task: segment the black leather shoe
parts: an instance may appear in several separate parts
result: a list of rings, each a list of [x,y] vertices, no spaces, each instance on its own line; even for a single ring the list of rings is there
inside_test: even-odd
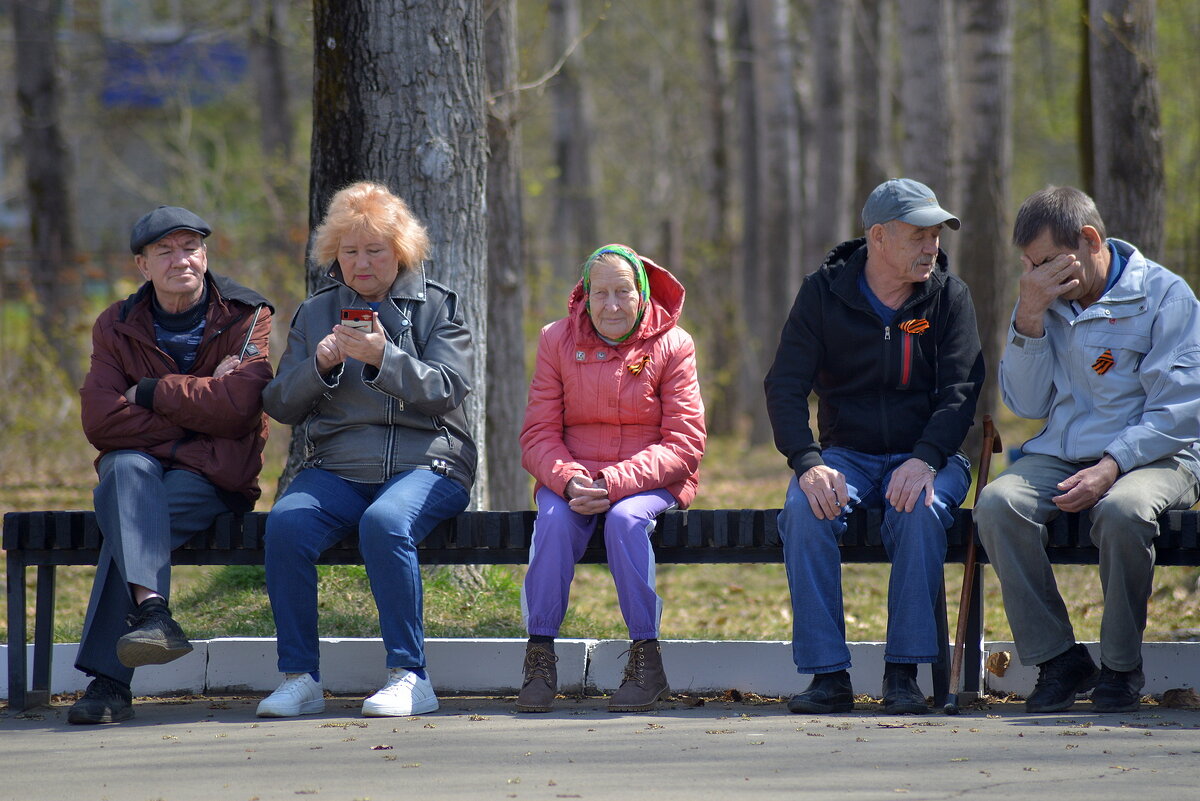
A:
[[[1132,712],[1140,709],[1140,695],[1145,683],[1144,674],[1140,664],[1135,669],[1128,671],[1115,671],[1102,664],[1096,685],[1091,695],[1094,710],[1098,712]]]
[[[814,674],[812,681],[806,690],[794,696],[788,703],[788,710],[793,713],[823,714],[837,712],[849,712],[853,710],[854,700],[852,686],[848,672],[843,670],[831,673]]]
[[[890,715],[903,714],[927,714],[929,709],[914,675],[904,668],[896,669],[889,664],[885,669],[883,680],[883,712]]]
[[[192,651],[193,647],[178,624],[172,617],[166,601],[159,597],[152,597],[142,602],[128,619],[128,623],[134,629],[117,640],[116,651],[119,661],[128,668],[154,664],[165,664],[181,657]]]
[[[1035,688],[1026,701],[1026,711],[1032,713],[1064,711],[1073,705],[1077,694],[1090,690],[1095,684],[1098,672],[1095,664],[1087,650],[1082,644],[1077,643],[1065,652],[1039,665],[1039,676]]]
[[[72,724],[86,724],[113,723],[131,719],[133,715],[131,690],[128,686],[107,677],[98,676],[90,683],[84,695],[68,710],[67,721]]]

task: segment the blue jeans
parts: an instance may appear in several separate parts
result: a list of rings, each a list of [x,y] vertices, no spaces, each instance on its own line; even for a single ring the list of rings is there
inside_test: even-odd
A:
[[[359,545],[377,607],[388,668],[424,668],[423,631],[423,591],[416,548],[437,524],[465,510],[470,493],[458,482],[423,469],[404,471],[382,484],[354,483],[322,469],[302,470],[269,513],[266,526],[266,564],[267,586],[277,630],[278,670],[284,673],[316,672],[319,668],[319,653],[316,562],[322,552],[340,540],[353,525],[358,527]]]
[[[953,523],[955,509],[965,497],[970,484],[969,463],[956,453],[936,475],[934,504],[926,508],[924,492],[911,513],[898,512],[883,497],[891,474],[912,454],[866,454],[835,446],[821,452],[826,465],[844,474],[850,499],[842,515],[834,520],[817,519],[793,475],[779,521],[793,609],[793,654],[799,673],[828,672],[850,668],[851,660],[846,644],[838,542],[846,528],[845,515],[859,506],[883,508],[882,539],[892,565],[888,594],[888,623],[885,661],[900,663],[928,663],[936,661],[939,650],[935,612],[937,596],[942,586],[946,543],[945,530]]]
[[[171,569],[171,551],[210,526],[217,515],[230,511],[224,495],[203,476],[183,469],[164,470],[158,460],[139,450],[119,450],[103,455],[97,466],[100,481],[94,492],[94,506],[103,540],[75,667],[92,676],[103,675],[129,684],[135,671],[119,663],[115,649],[117,640],[132,629],[126,619],[136,608],[128,585],[138,584],[169,598]]]

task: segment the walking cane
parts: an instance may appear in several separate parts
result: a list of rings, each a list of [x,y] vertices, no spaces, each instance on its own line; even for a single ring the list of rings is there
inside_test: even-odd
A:
[[[961,675],[970,603],[974,588],[974,581],[977,563],[976,526],[972,521],[965,558],[963,583],[960,599],[949,683],[950,688],[944,708],[945,714],[954,715],[959,713],[957,691]],[[983,437],[977,482],[973,504],[977,504],[981,492],[988,482],[992,453],[1002,453],[1002,442],[990,416],[986,413],[983,417]]]

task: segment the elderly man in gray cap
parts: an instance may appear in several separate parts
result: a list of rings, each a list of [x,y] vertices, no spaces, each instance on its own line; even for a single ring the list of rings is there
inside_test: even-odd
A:
[[[104,310],[94,325],[91,366],[81,391],[83,430],[99,452],[94,503],[103,543],[75,667],[93,677],[84,696],[69,709],[68,721],[76,724],[117,722],[133,716],[130,684],[135,667],[170,662],[193,650],[167,606],[172,551],[225,512],[250,510],[260,493],[257,483],[267,431],[260,393],[273,376],[267,350],[273,309],[264,297],[208,270],[206,238],[212,230],[202,218],[184,208],[160,206],[137,220],[129,240],[136,267],[146,281],[136,293]]]
[[[866,236],[845,242],[831,250],[820,269],[806,277],[782,332],[775,360],[764,383],[776,444],[794,472],[779,521],[793,609],[793,655],[799,674],[813,674],[811,685],[788,703],[792,713],[849,712],[853,707],[850,652],[846,646],[838,543],[848,513],[861,506],[883,508],[882,538],[891,561],[883,697],[885,714],[919,714],[929,710],[916,680],[917,664],[935,662],[939,652],[935,611],[946,550],[945,531],[970,484],[969,464],[958,450],[972,422],[984,369],[972,300],[966,283],[950,273],[938,240],[944,226],[958,230],[959,220],[941,207],[930,188],[908,178],[885,181],[871,193],[861,214]],[[817,437],[809,421],[809,392],[818,396]]]

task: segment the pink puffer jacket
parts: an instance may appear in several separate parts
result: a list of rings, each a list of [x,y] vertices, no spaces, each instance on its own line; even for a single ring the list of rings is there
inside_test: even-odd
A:
[[[697,379],[694,344],[689,334],[677,325],[685,294],[683,286],[665,269],[643,257],[651,292],[650,304],[636,333],[625,342],[612,347],[599,338],[587,313],[582,283],[571,294],[568,316],[542,328],[522,433],[522,465],[542,485],[562,496],[570,479],[581,474],[591,479],[604,477],[612,502],[643,491],[666,488],[684,509],[695,499],[699,468],[706,441],[704,410]]]

